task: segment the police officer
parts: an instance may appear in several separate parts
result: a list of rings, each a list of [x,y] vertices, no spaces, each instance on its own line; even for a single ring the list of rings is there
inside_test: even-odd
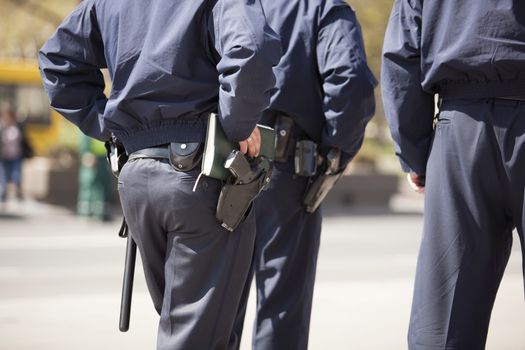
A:
[[[459,0],[443,1],[397,0],[394,5],[384,43],[382,75],[383,99],[397,154],[414,188],[425,193],[425,213],[423,235],[418,262],[408,339],[410,349],[484,349],[491,311],[509,255],[512,243],[512,230],[517,227],[522,243],[524,229],[525,145],[525,2],[516,0]],[[439,112],[434,120],[435,93],[440,97]]]
[[[214,217],[221,184],[218,180],[204,178],[192,192],[200,168],[180,172],[169,164],[167,144],[174,142],[183,145],[203,142],[208,113],[218,111],[223,129],[230,140],[240,143],[241,150],[253,156],[259,154],[259,133],[255,125],[269,101],[269,92],[275,81],[272,68],[280,59],[280,44],[276,35],[267,25],[260,3],[256,0],[190,0],[174,1],[84,0],[62,24],[41,50],[39,58],[43,81],[53,107],[90,136],[106,141],[113,134],[122,142],[131,160],[124,167],[119,178],[119,190],[124,213],[141,255],[148,288],[160,320],[157,349],[223,349],[227,346],[242,290],[247,278],[253,250],[255,229],[253,213],[233,232],[223,229]],[[113,84],[109,98],[104,95],[104,81],[100,69],[107,67]]]
[[[296,175],[294,168],[295,145],[298,140],[313,140],[317,145],[318,151],[324,155],[333,147],[343,152],[340,168],[344,168],[358,151],[362,143],[366,124],[373,115],[375,107],[373,91],[377,82],[367,66],[361,30],[353,10],[342,0],[261,0],[266,15],[272,28],[280,35],[283,48],[283,58],[274,70],[277,81],[269,109],[264,113],[263,123],[275,127],[278,134],[289,136],[287,157],[281,162],[276,162],[270,188],[256,201],[257,232],[253,268],[255,275],[257,294],[257,312],[254,329],[253,349],[307,349],[314,280],[319,247],[322,214],[320,209],[308,214],[303,204],[304,195],[310,183],[311,178]],[[231,342],[233,347],[238,347],[250,284],[245,289],[243,307],[240,311],[235,334]],[[293,125],[290,131],[281,128],[284,116],[292,119]]]

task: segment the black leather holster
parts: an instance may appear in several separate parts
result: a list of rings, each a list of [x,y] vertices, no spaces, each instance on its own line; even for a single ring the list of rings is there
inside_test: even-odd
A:
[[[336,184],[343,175],[343,169],[339,173],[333,174],[322,174],[315,178],[308,190],[303,201],[305,209],[308,213],[312,213],[316,211],[326,196],[330,191]]]
[[[270,181],[272,166],[270,161],[261,160],[250,163],[244,155],[238,151],[232,151],[226,162],[225,167],[229,170],[231,174],[222,189],[219,197],[216,214],[216,218],[221,222],[222,227],[230,231],[235,230],[245,217],[253,202],[260,193],[267,188]],[[264,167],[263,163],[267,164]]]
[[[222,227],[230,231],[235,230],[245,217],[251,207],[253,202],[265,185],[267,176],[265,174],[261,174],[256,180],[246,184],[242,184],[226,183],[222,189],[219,197],[216,215],[217,219],[221,222]]]
[[[303,201],[306,210],[309,214],[315,212],[326,196],[344,174],[345,167],[341,168],[341,156],[342,154],[340,150],[336,148],[332,148],[323,159],[325,171],[314,179],[310,185]]]

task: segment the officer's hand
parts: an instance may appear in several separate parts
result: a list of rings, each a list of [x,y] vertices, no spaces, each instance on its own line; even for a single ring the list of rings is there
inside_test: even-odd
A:
[[[407,179],[411,188],[415,190],[418,194],[419,193],[423,194],[425,191],[425,176],[423,175],[419,175],[415,173],[412,172],[407,174]]]
[[[249,156],[254,158],[258,156],[260,152],[261,143],[261,139],[260,132],[257,126],[256,126],[249,137],[245,140],[239,142],[240,150],[243,154],[248,154]]]

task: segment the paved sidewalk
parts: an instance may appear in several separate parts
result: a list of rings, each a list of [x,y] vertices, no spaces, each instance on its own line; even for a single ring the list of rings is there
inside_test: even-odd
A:
[[[12,203],[0,215],[0,350],[71,350],[116,349],[135,350],[154,349],[157,319],[145,287],[141,267],[137,267],[136,282],[130,332],[124,333],[118,332],[118,316],[125,241],[116,237],[119,221],[106,224],[77,219],[65,210],[32,202],[20,204]],[[373,207],[356,209],[342,208],[328,210],[324,224],[311,328],[310,349],[395,350],[406,349],[406,334],[415,265],[422,221],[422,202],[418,196],[397,196],[390,209]],[[525,313],[519,244],[517,240],[496,303],[487,349],[506,350],[525,349]],[[247,324],[242,349],[249,349],[251,326]],[[252,298],[246,322],[252,321],[254,307]]]

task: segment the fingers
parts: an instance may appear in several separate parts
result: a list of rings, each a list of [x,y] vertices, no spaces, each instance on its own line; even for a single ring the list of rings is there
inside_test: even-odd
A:
[[[258,156],[260,152],[261,142],[261,138],[259,129],[256,126],[252,133],[246,140],[242,141],[239,142],[240,150],[243,154],[248,154],[249,156],[254,158]]]
[[[249,148],[248,151],[249,155],[254,158],[258,156],[260,152],[261,143],[261,139],[260,132],[257,126],[255,128],[251,135],[248,139]]]
[[[248,149],[248,142],[245,140],[239,142],[240,150],[241,153],[246,154]]]
[[[424,194],[423,193],[425,192],[425,188],[421,180],[421,176],[418,175],[414,173],[408,173],[407,175],[407,179],[409,184],[412,189],[418,193]]]

